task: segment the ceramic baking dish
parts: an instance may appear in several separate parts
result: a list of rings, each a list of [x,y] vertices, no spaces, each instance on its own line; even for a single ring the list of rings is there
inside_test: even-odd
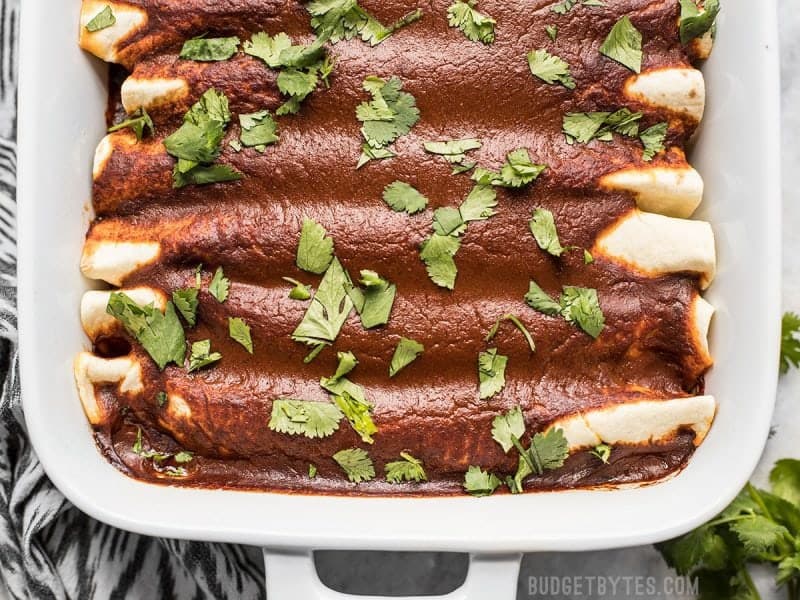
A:
[[[93,517],[119,527],[151,535],[264,545],[271,598],[329,596],[313,572],[312,549],[444,550],[474,553],[470,577],[455,597],[484,597],[480,590],[493,589],[493,597],[514,597],[520,551],[589,550],[655,542],[681,534],[714,515],[734,497],[754,469],[768,434],[776,383],[780,312],[780,210],[778,62],[775,3],[725,0],[715,52],[704,68],[708,93],[707,112],[690,160],[706,180],[705,200],[697,216],[715,225],[720,271],[707,297],[717,309],[710,340],[717,364],[707,377],[707,389],[719,402],[719,414],[708,437],[682,474],[657,485],[611,491],[576,491],[481,498],[349,498],[188,489],[145,484],[120,474],[97,451],[73,383],[72,364],[75,353],[88,345],[77,316],[80,297],[90,284],[79,273],[78,264],[89,215],[92,154],[104,133],[108,66],[82,52],[75,41],[80,1],[26,0],[22,16],[19,144],[19,316],[23,401],[30,437],[49,477],[74,504]]]

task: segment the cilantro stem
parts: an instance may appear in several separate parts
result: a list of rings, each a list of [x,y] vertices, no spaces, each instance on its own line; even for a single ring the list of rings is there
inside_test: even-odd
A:
[[[739,574],[742,580],[745,584],[749,590],[752,596],[756,600],[761,600],[761,597],[752,579],[746,566],[742,566],[739,570]]]
[[[531,469],[534,474],[541,475],[544,470],[537,469],[537,467],[532,461],[531,453],[525,450],[519,440],[516,436],[512,435],[511,440],[514,445],[518,451],[520,455],[525,461]]]

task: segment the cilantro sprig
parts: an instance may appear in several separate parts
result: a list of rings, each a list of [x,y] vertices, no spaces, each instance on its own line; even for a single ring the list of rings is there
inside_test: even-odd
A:
[[[573,286],[564,286],[559,302],[553,299],[532,280],[529,286],[529,291],[525,296],[526,303],[532,308],[549,316],[561,316],[568,322],[574,324],[595,339],[600,335],[605,327],[605,318],[599,303],[597,291],[593,289]]]
[[[151,136],[155,131],[155,127],[152,119],[143,107],[133,114],[127,119],[109,128],[107,133],[113,133],[125,129],[131,129],[134,133],[138,141],[142,140],[148,130]]]
[[[561,58],[555,55],[550,54],[547,50],[541,49],[536,50],[532,50],[527,56],[529,67],[532,74],[548,84],[561,84],[566,88],[571,90],[575,89],[576,84],[572,76],[569,64]]]
[[[792,312],[785,312],[782,318],[782,329],[780,353],[780,374],[786,374],[792,366],[796,368],[800,365],[800,316]]]
[[[418,121],[420,116],[414,96],[402,90],[403,84],[399,78],[393,76],[387,80],[374,76],[368,76],[363,83],[363,88],[372,96],[372,100],[358,105],[356,109],[356,118],[363,123],[361,132],[365,142],[362,146],[362,152],[357,165],[359,169],[371,160],[390,158],[396,154],[387,147],[400,137],[407,134]]]
[[[307,5],[307,9],[312,17],[311,25],[317,35],[329,39],[333,44],[343,40],[349,40],[357,36],[372,46],[376,46],[389,37],[396,31],[420,19],[423,14],[421,9],[416,9],[408,13],[390,25],[384,25],[368,12],[360,6],[357,0],[314,0]]]
[[[339,451],[332,457],[343,470],[351,482],[358,483],[369,481],[375,478],[375,472],[373,463],[369,455],[365,450],[358,448],[352,448]]]
[[[487,14],[480,12],[474,8],[478,0],[468,0],[465,2],[459,0],[450,5],[447,12],[448,16],[448,22],[451,27],[460,29],[467,39],[476,42],[481,42],[485,44],[492,44],[495,40],[495,30],[496,20]]]
[[[386,480],[390,483],[396,484],[404,481],[409,482],[418,482],[427,481],[427,477],[422,462],[406,452],[400,452],[401,460],[390,462],[385,464]]]

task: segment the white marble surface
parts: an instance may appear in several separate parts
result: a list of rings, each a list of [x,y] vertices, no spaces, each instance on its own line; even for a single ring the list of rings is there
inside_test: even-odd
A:
[[[785,309],[800,312],[800,189],[792,177],[800,170],[800,14],[796,0],[778,0],[782,62],[783,202],[783,250],[783,297]],[[410,560],[394,555],[360,555],[356,561],[350,552],[318,557],[319,570],[324,579],[341,590],[377,593],[446,591],[453,588],[464,575],[465,558],[437,554],[417,556]],[[526,556],[523,562],[517,599],[548,598],[571,598],[585,600],[620,598],[640,600],[652,596],[633,593],[546,595],[529,594],[528,577],[556,575],[617,576],[623,577],[650,576],[659,581],[671,575],[656,551],[649,546],[622,550],[573,554],[551,553]],[[800,371],[795,371],[781,378],[774,421],[774,431],[754,478],[755,483],[763,484],[774,461],[784,457],[800,457]],[[759,570],[754,574],[764,600],[785,599],[785,593],[771,589],[771,571]],[[657,596],[666,600],[687,599],[692,595],[664,594]],[[393,574],[391,578],[373,575],[380,572]],[[762,3],[755,1],[752,10],[758,10]]]

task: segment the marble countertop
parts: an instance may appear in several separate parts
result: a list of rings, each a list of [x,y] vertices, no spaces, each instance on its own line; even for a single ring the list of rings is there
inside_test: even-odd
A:
[[[783,295],[784,309],[800,312],[800,227],[800,194],[800,188],[788,177],[800,167],[800,13],[797,9],[797,0],[778,0],[782,70],[783,196]],[[457,586],[465,574],[466,558],[451,555],[431,554],[402,557],[394,553],[378,554],[359,554],[357,561],[350,553],[327,553],[318,557],[318,567],[322,579],[343,591],[380,593],[445,592]],[[618,550],[570,554],[550,553],[526,555],[523,561],[517,599],[546,598],[573,598],[583,600],[621,598],[638,600],[653,597],[649,595],[608,590],[604,594],[587,592],[556,595],[539,595],[528,590],[529,578],[556,576],[653,577],[657,583],[673,575],[653,548],[648,546]],[[753,480],[758,485],[766,483],[769,471],[776,460],[786,457],[800,457],[800,371],[793,371],[780,379],[773,432]],[[764,600],[785,599],[785,592],[774,589],[771,582],[773,573],[765,569],[755,569],[754,577]],[[406,576],[394,577],[391,583],[370,574],[382,572],[406,573]],[[658,597],[667,600],[688,599],[692,595],[662,593]]]

